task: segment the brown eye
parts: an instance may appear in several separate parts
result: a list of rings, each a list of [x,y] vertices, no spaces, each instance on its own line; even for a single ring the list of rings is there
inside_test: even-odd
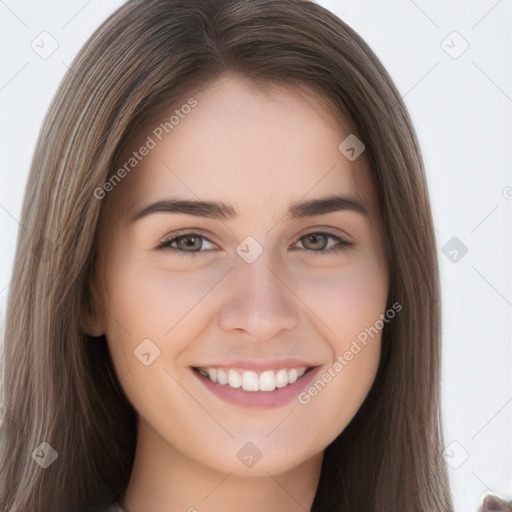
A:
[[[303,246],[301,249],[319,253],[320,254],[327,254],[341,250],[342,250],[353,245],[353,243],[345,240],[336,235],[330,233],[314,232],[301,237],[297,243],[299,243]]]
[[[328,241],[328,237],[324,234],[316,234],[312,233],[301,238],[302,243],[305,248],[311,250],[323,250],[326,248]]]
[[[192,251],[192,252],[200,250],[203,242],[202,238],[193,236],[182,236],[184,237],[179,237],[175,239],[176,241],[176,245],[179,250]]]
[[[157,249],[167,249],[175,251],[179,253],[195,253],[204,252],[212,250],[213,243],[203,236],[195,233],[189,233],[168,239],[161,242]],[[210,244],[210,247],[207,245]]]

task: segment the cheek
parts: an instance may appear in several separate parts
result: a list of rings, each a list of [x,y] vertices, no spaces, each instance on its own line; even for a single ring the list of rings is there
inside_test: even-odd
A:
[[[200,419],[203,425],[206,412],[190,397],[181,384],[184,370],[180,364],[181,356],[212,319],[204,313],[211,310],[214,304],[212,291],[225,273],[223,267],[212,271],[178,273],[150,263],[142,256],[129,256],[125,254],[124,259],[118,256],[111,259],[117,263],[107,267],[109,302],[106,336],[115,369],[125,393],[140,416],[147,418],[162,432],[167,434],[172,444],[178,446],[190,436],[190,427]],[[204,425],[202,434],[220,442],[223,431],[219,432],[215,424]],[[180,411],[179,422],[175,411]],[[172,418],[172,428],[168,423]]]
[[[385,264],[377,258],[371,257],[361,257],[338,269],[330,271],[322,276],[312,276],[302,275],[297,278],[297,288],[304,301],[324,324],[326,335],[336,353],[344,351],[353,339],[366,329],[374,325],[385,311],[388,288]]]
[[[201,314],[210,301],[210,292],[222,277],[223,269],[217,269],[213,272],[206,271],[177,273],[148,262],[144,256],[128,256],[113,257],[111,261],[117,262],[108,266],[105,274],[108,278],[107,287],[109,291],[106,335],[114,362],[120,375],[139,367],[141,362],[136,354],[143,341],[152,352],[151,357],[159,353],[154,365],[162,365],[164,361],[174,360],[202,330],[206,321]],[[152,344],[144,340],[150,339]]]
[[[323,367],[310,386],[298,397],[298,401],[307,413],[304,417],[306,422],[311,422],[310,428],[315,428],[315,418],[321,417],[329,439],[333,440],[346,426],[357,412],[373,383],[380,359],[382,326],[381,315],[385,314],[388,285],[385,267],[381,261],[375,258],[362,258],[345,270],[330,274],[329,277],[304,280],[300,285],[300,296],[318,318],[317,325],[324,333],[332,354],[332,363]]]

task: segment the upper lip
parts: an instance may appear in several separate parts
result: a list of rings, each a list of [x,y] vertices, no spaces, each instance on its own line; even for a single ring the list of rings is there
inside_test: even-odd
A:
[[[268,360],[267,361],[242,359],[219,363],[212,363],[196,365],[193,368],[223,368],[234,369],[238,368],[240,369],[257,371],[272,370],[279,370],[283,368],[297,368],[304,367],[308,368],[316,366],[315,364],[297,359],[289,358],[290,359]]]

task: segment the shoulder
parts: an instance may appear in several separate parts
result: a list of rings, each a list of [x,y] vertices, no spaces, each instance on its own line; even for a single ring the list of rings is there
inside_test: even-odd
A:
[[[105,512],[125,512],[118,503],[116,503],[105,509]]]
[[[123,508],[117,503],[111,505],[103,507],[83,507],[75,508],[71,509],[59,510],[59,512],[125,512]]]
[[[494,495],[486,495],[479,511],[480,512],[512,512],[512,502],[504,500]]]

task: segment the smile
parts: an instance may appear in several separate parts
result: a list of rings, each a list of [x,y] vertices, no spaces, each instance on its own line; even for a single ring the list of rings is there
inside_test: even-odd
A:
[[[202,376],[214,383],[228,386],[235,389],[240,388],[246,391],[250,391],[254,392],[261,391],[271,392],[278,388],[283,388],[294,383],[306,373],[307,367],[299,367],[297,368],[284,368],[277,370],[265,370],[261,372],[257,372],[252,370],[243,370],[231,368],[197,368],[197,370]]]
[[[270,364],[240,361],[234,362],[228,366],[203,366],[191,367],[195,376],[208,391],[223,401],[242,407],[266,409],[281,406],[296,399],[300,392],[308,386],[319,372],[323,366],[307,366],[298,362],[281,362],[282,366],[276,362]]]

